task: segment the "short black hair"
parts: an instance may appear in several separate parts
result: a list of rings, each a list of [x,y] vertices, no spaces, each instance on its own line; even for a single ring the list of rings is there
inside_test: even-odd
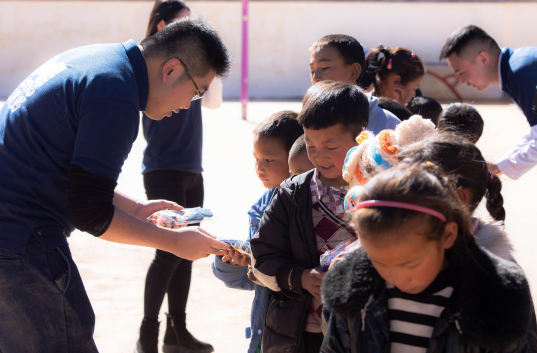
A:
[[[298,123],[297,119],[298,113],[289,110],[285,110],[274,114],[260,123],[254,130],[254,134],[258,137],[266,137],[278,139],[284,144],[285,151],[286,150],[288,154],[297,138],[304,134],[302,126]]]
[[[346,65],[351,65],[355,63],[361,64],[362,72],[364,71],[365,57],[365,52],[363,47],[360,42],[353,37],[348,35],[338,34],[324,36],[318,40],[310,47],[310,51],[318,51],[326,47],[331,46],[338,50]]]
[[[462,136],[472,141],[477,141],[482,135],[484,127],[484,121],[478,111],[471,104],[463,103],[451,103],[444,111],[438,123],[438,130],[450,131]]]
[[[307,100],[303,103],[303,108],[298,117],[298,122],[303,128],[317,130],[328,128],[337,124],[341,124],[344,129],[351,132],[354,137],[358,136],[363,129],[367,128],[369,116],[369,99],[358,86],[334,81],[322,81],[310,87],[306,94]]]
[[[218,77],[224,77],[229,73],[231,66],[230,54],[228,50],[213,28],[204,20],[200,18],[188,17],[171,23],[153,35],[146,38],[141,42],[144,58],[150,58],[161,59],[178,58],[184,62],[194,77],[204,77],[209,71],[214,70]]]
[[[446,41],[440,53],[439,62],[447,58],[454,53],[460,56],[462,52],[471,48],[478,52],[475,53],[476,57],[481,51],[490,52],[495,52],[500,50],[500,49],[496,41],[486,32],[482,29],[474,25],[468,25],[455,30]]]
[[[301,153],[305,153],[307,152],[306,147],[307,147],[304,134],[303,134],[299,137],[298,137],[292,146],[289,153],[290,156],[297,155]]]
[[[408,120],[413,114],[409,109],[397,101],[386,97],[378,97],[378,105],[379,107],[392,113],[398,118],[402,121]]]
[[[408,110],[410,110],[413,115],[421,115],[424,119],[428,119],[432,121],[437,127],[438,121],[443,110],[441,104],[432,98],[428,97],[413,97],[407,105]]]

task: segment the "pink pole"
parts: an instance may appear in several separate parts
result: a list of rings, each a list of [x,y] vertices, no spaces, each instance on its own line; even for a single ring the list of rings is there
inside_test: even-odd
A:
[[[241,72],[241,92],[242,114],[242,119],[247,121],[247,104],[249,99],[248,84],[248,6],[249,0],[242,0],[242,49]]]

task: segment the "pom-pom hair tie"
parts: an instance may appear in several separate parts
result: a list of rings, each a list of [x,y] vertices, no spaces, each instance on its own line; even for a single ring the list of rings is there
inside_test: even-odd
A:
[[[439,219],[445,223],[446,219],[445,215],[435,210],[422,206],[408,203],[392,201],[376,200],[367,200],[369,201],[358,202],[354,207],[354,211],[355,211],[361,208],[372,207],[390,207],[395,208],[406,209],[428,214],[435,217]]]
[[[392,69],[392,58],[390,58],[388,62],[387,69],[390,70]]]
[[[414,52],[411,53],[411,57],[413,60],[416,56]]]

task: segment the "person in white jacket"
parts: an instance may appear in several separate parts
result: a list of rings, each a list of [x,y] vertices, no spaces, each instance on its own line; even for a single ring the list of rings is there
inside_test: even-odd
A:
[[[531,130],[508,152],[498,161],[489,163],[489,169],[496,175],[504,174],[513,179],[517,179],[527,172],[537,164],[537,47],[525,47],[514,49],[506,47],[501,49],[495,40],[481,28],[473,25],[468,25],[457,30],[450,35],[443,47],[440,56],[440,60],[446,59],[451,69],[457,76],[461,84],[466,84],[482,91],[491,85],[499,85],[501,90],[506,93],[525,115]]]

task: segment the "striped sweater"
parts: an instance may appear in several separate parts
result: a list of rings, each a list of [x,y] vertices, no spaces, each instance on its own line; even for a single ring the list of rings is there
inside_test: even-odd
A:
[[[390,329],[391,353],[426,353],[434,328],[440,315],[448,303],[453,291],[453,279],[449,271],[443,271],[429,287],[419,294],[410,294],[404,293],[399,290],[390,283],[386,283],[389,310]]]

